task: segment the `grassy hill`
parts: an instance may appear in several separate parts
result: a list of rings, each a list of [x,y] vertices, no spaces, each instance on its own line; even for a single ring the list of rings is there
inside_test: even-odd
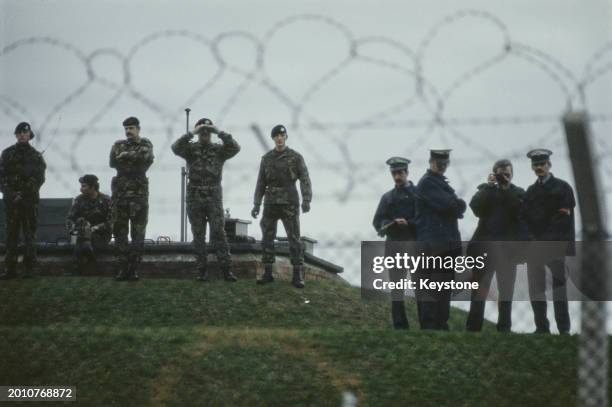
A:
[[[0,384],[23,385],[76,385],[78,405],[94,406],[123,405],[289,405],[339,405],[344,391],[354,392],[362,405],[575,405],[577,337],[522,335],[498,335],[489,324],[482,334],[463,333],[464,312],[453,311],[451,332],[419,332],[416,327],[413,305],[409,310],[413,329],[407,332],[390,330],[388,301],[362,301],[358,289],[328,281],[312,282],[301,292],[282,282],[257,288],[253,281],[198,283],[186,280],[145,280],[135,283],[118,283],[106,278],[55,278],[0,282]]]

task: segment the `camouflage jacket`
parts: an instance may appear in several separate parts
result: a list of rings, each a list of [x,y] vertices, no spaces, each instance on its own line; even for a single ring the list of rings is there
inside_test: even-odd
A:
[[[112,178],[112,195],[114,199],[121,199],[148,198],[148,180],[145,174],[154,161],[153,146],[151,142],[146,138],[141,138],[138,142],[127,140],[118,140],[113,146],[110,153],[110,167],[117,169],[117,176]],[[125,152],[126,154],[120,155]]]
[[[46,164],[41,153],[28,144],[22,145],[18,143],[5,149],[0,156],[0,189],[6,199],[13,199],[18,192],[24,200],[35,203],[39,202],[39,190],[45,181],[45,176]]]
[[[219,136],[224,144],[214,143],[203,144],[198,142],[190,143],[191,134],[187,134],[178,139],[172,146],[172,150],[176,155],[185,159],[187,163],[188,173],[188,192],[191,197],[199,190],[205,191],[208,188],[220,190],[224,162],[237,154],[240,150],[239,144],[234,140],[230,134],[221,132]]]
[[[77,221],[81,218],[89,222],[90,226],[99,226],[99,231],[106,234],[110,235],[112,231],[111,226],[111,198],[107,195],[99,193],[97,198],[93,200],[82,194],[73,199],[72,206],[66,219],[66,226],[69,231],[75,228]]]
[[[265,204],[299,204],[299,198],[295,183],[299,178],[302,197],[304,202],[310,202],[312,198],[312,189],[307,167],[302,156],[297,152],[287,147],[283,151],[279,152],[274,149],[267,153],[262,157],[255,191],[254,200],[254,205],[260,205],[265,195]]]

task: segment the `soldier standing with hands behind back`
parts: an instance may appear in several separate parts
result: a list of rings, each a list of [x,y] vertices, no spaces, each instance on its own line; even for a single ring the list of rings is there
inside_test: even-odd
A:
[[[0,189],[3,195],[6,217],[6,240],[5,271],[0,275],[0,279],[7,279],[16,277],[17,257],[17,250],[20,231],[22,231],[25,248],[23,263],[25,268],[23,278],[32,277],[33,269],[36,263],[36,250],[35,245],[39,197],[39,190],[45,181],[46,164],[41,153],[31,146],[29,141],[35,137],[28,122],[22,122],[17,125],[14,132],[17,142],[3,151],[0,157]]]
[[[188,168],[187,209],[194,239],[193,244],[196,254],[199,273],[198,281],[208,281],[206,237],[206,223],[210,222],[211,238],[215,242],[217,259],[220,265],[225,281],[236,282],[237,278],[230,270],[231,260],[228,241],[225,231],[225,222],[223,210],[221,181],[224,162],[235,156],[240,150],[239,144],[233,139],[231,134],[220,131],[215,127],[210,119],[204,118],[198,121],[193,131],[179,138],[172,146],[173,152],[186,160]],[[211,143],[211,133],[216,133],[223,143]],[[198,143],[189,143],[194,135],[198,133]]]
[[[112,192],[112,208],[113,231],[119,254],[119,271],[116,277],[118,281],[131,280],[138,280],[137,268],[141,260],[148,217],[148,180],[146,172],[154,161],[153,146],[150,140],[140,136],[140,129],[139,120],[134,117],[128,117],[123,123],[126,139],[115,142],[110,152],[110,167],[117,169],[117,176],[113,177],[111,186]],[[128,229],[131,235],[131,246],[128,242]]]
[[[284,125],[276,125],[271,132],[271,136],[275,143],[275,148],[262,157],[254,198],[254,206],[251,213],[254,219],[259,215],[262,199],[265,199],[263,216],[260,223],[262,231],[262,248],[263,252],[262,261],[265,267],[263,276],[257,280],[258,285],[273,282],[272,266],[275,261],[275,253],[274,240],[276,236],[278,219],[282,221],[288,238],[291,262],[293,266],[293,273],[292,284],[297,288],[304,288],[303,250],[300,238],[299,211],[299,198],[295,183],[299,179],[302,198],[302,212],[309,212],[312,195],[311,183],[306,165],[302,156],[297,152],[287,147],[286,142],[288,135]]]

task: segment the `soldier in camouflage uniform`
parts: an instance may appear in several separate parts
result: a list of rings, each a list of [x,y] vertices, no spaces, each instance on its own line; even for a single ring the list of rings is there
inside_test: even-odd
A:
[[[207,263],[206,232],[206,224],[210,222],[211,238],[215,245],[217,258],[225,280],[233,282],[238,280],[230,270],[231,261],[229,247],[225,230],[225,222],[223,210],[221,181],[224,162],[234,156],[240,151],[240,147],[230,134],[218,130],[209,119],[203,118],[196,123],[195,129],[179,138],[172,146],[173,152],[186,160],[188,169],[187,208],[193,235],[193,245],[197,258],[197,264],[199,272],[198,281],[204,281],[208,280]],[[222,144],[211,142],[211,133],[216,133],[221,140]],[[198,143],[189,143],[194,135],[198,133]]]
[[[118,250],[119,264],[119,271],[115,280],[138,280],[137,267],[141,261],[148,218],[148,180],[146,172],[152,164],[154,159],[152,142],[146,138],[140,137],[140,128],[138,118],[130,117],[123,121],[126,139],[115,142],[110,153],[110,167],[117,169],[117,176],[113,177],[111,186],[112,192],[112,212],[113,232]],[[128,229],[131,235],[131,244],[128,244]]]
[[[303,249],[300,239],[299,214],[299,198],[295,183],[299,178],[302,197],[302,212],[309,212],[312,195],[311,183],[307,168],[302,155],[286,146],[287,133],[284,125],[276,125],[270,133],[275,143],[275,148],[262,157],[259,173],[254,196],[254,207],[251,213],[255,219],[259,213],[262,200],[265,196],[264,212],[260,223],[262,231],[262,248],[263,252],[262,261],[265,267],[264,273],[261,279],[257,280],[258,285],[273,282],[272,265],[275,261],[275,253],[274,240],[276,236],[278,219],[282,220],[289,242],[290,256],[293,267],[293,275],[292,284],[298,288],[304,288]]]
[[[30,145],[30,140],[35,137],[28,123],[23,122],[18,124],[14,132],[17,140],[16,144],[4,150],[0,157],[0,189],[3,194],[6,217],[6,240],[5,269],[0,278],[5,279],[16,277],[17,257],[17,252],[20,230],[22,231],[25,248],[24,258],[23,262],[25,267],[23,277],[31,277],[36,263],[36,250],[35,245],[39,196],[39,190],[45,181],[45,173],[46,165],[42,155]]]
[[[81,269],[90,261],[95,261],[95,251],[108,246],[112,233],[111,208],[111,197],[99,192],[98,178],[94,175],[89,174],[79,178],[81,194],[74,199],[66,221],[66,227],[70,234],[77,237],[74,253],[74,270],[72,274],[80,274]]]

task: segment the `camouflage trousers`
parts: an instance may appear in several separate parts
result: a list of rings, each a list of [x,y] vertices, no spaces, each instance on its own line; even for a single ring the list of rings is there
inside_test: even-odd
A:
[[[148,204],[145,199],[137,201],[114,201],[112,207],[112,213],[113,233],[115,237],[115,243],[117,247],[117,255],[120,265],[125,266],[129,263],[139,264],[142,258],[142,254],[144,249],[144,241],[148,219]],[[128,231],[131,237],[131,245],[128,241]]]
[[[26,201],[22,201],[18,203],[10,202],[4,199],[6,219],[6,246],[5,263],[6,271],[10,273],[15,272],[18,258],[18,245],[20,232],[22,232],[25,249],[23,262],[27,271],[31,271],[36,262],[36,234],[38,211],[38,204]]]
[[[274,243],[277,233],[277,225],[279,220],[281,220],[285,229],[288,238],[291,263],[294,265],[303,265],[304,258],[302,244],[300,238],[299,209],[299,205],[283,204],[275,204],[271,205],[264,205],[263,215],[260,224],[262,232],[262,262],[265,264],[270,264],[275,262],[275,247]]]
[[[92,232],[90,222],[86,222],[77,230],[77,238],[73,254],[74,262],[77,267],[85,264],[89,261],[95,261],[95,252],[101,249],[108,247],[111,237],[108,232]]]
[[[195,253],[198,268],[205,268],[207,264],[207,252],[206,235],[207,223],[210,223],[210,240],[214,244],[216,257],[222,269],[229,269],[231,262],[231,258],[228,241],[225,230],[225,221],[222,203],[222,199],[208,198],[206,199],[196,200],[190,199],[187,203],[187,210],[193,236],[193,248]]]

